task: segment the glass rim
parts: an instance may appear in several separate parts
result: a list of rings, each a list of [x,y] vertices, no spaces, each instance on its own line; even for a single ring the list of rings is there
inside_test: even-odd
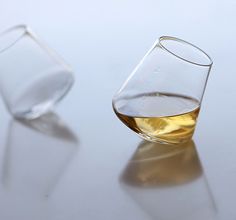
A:
[[[0,54],[7,50],[17,43],[25,34],[29,32],[29,28],[28,25],[24,24],[18,24],[20,25],[16,25],[5,30],[1,32],[0,33],[0,42],[2,38],[7,35],[14,31],[20,30],[19,31],[18,35],[17,33],[16,35],[13,39],[6,43],[7,44],[1,47],[3,48],[0,48]]]
[[[159,44],[161,47],[163,49],[169,53],[182,60],[195,65],[201,66],[208,67],[212,66],[213,62],[211,58],[207,53],[197,46],[191,43],[176,37],[168,36],[163,36],[159,37]],[[162,44],[163,40],[164,42],[165,40],[169,40],[178,42],[189,45],[189,46],[193,47],[199,51],[207,58],[209,62],[208,63],[196,62],[192,61],[189,59],[183,57],[179,55],[172,51]]]

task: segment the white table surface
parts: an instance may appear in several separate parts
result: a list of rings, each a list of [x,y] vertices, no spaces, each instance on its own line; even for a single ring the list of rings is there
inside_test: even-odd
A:
[[[69,0],[55,1],[9,0],[1,2],[0,13],[0,30],[19,23],[29,24],[46,42],[66,59],[74,69],[77,81],[69,94],[57,108],[55,113],[33,123],[23,124],[11,118],[1,102],[0,109],[0,220],[92,220],[146,220],[150,219],[167,220],[216,220],[236,220],[235,200],[236,194],[236,125],[236,72],[235,68],[236,58],[236,1],[231,0],[221,1],[208,0],[190,1],[185,0],[177,1],[168,0],[162,1],[147,0],[143,1],[110,1],[106,0],[94,1]],[[164,172],[168,164],[176,163],[175,155],[164,163],[154,161],[150,169],[157,163],[159,170],[155,175],[163,174],[172,184],[154,184],[150,186],[144,186],[137,181],[140,172],[139,167],[146,166],[142,160],[132,164],[130,160],[141,144],[141,139],[121,123],[112,112],[111,98],[155,40],[162,35],[171,35],[185,39],[199,46],[209,53],[214,61],[193,141],[192,152],[183,152],[179,162],[189,161],[190,171]],[[175,183],[173,174],[185,176],[180,185]],[[45,128],[44,119],[51,128]]]

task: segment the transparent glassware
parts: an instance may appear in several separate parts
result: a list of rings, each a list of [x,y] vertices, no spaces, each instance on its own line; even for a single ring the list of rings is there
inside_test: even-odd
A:
[[[150,141],[162,143],[176,144],[186,142],[191,139],[195,128],[203,96],[210,71],[213,63],[210,57],[202,50],[196,46],[183,40],[174,37],[166,36],[162,36],[151,48],[131,74],[118,92],[113,98],[112,102],[114,111],[120,120],[131,129],[143,138]]]
[[[63,59],[39,39],[27,25],[18,25],[7,30],[0,34],[0,88],[3,99],[9,111],[14,117],[32,119],[38,117],[51,110],[51,108],[65,96],[73,84],[74,78],[71,68],[65,63]]]

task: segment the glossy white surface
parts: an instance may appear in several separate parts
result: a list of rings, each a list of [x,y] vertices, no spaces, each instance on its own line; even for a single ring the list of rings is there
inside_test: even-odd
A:
[[[128,220],[167,219],[236,220],[235,202],[236,192],[236,178],[235,113],[236,105],[235,98],[236,92],[235,57],[236,45],[235,16],[236,2],[232,0],[222,1],[170,1],[132,1],[77,1],[73,0],[51,1],[10,0],[2,3],[0,10],[0,25],[1,29],[20,23],[27,23],[53,48],[61,54],[75,70],[77,80],[71,92],[56,110],[58,116],[49,115],[46,123],[40,120],[33,124],[23,124],[14,120],[9,116],[1,102],[0,109],[1,120],[0,133],[0,160],[1,164],[0,177],[0,219],[9,220],[56,220],[99,219]],[[194,138],[194,142],[200,159],[201,175],[189,182],[178,185],[146,187],[131,185],[121,178],[129,164],[129,160],[136,151],[141,141],[138,137],[118,120],[112,111],[111,98],[156,39],[162,35],[172,35],[194,43],[210,54],[214,62]]]

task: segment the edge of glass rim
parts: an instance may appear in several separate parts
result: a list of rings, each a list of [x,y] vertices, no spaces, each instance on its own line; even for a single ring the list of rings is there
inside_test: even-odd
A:
[[[26,24],[20,24],[9,28],[4,31],[0,32],[0,38],[9,33],[12,31],[19,29],[22,29],[22,33],[19,33],[19,35],[15,37],[17,38],[15,39],[10,43],[9,44],[9,45],[4,46],[3,49],[0,50],[0,54],[12,47],[13,45],[25,35],[25,33],[29,32],[30,29],[29,28]]]
[[[191,43],[188,42],[179,38],[174,37],[170,36],[163,36],[159,37],[159,45],[162,46],[160,47],[176,57],[187,62],[195,65],[208,67],[212,66],[213,62],[210,56],[204,51],[200,48]],[[190,45],[191,46],[198,50],[202,53],[208,58],[209,62],[209,63],[206,64],[198,62],[194,62],[185,58],[182,57],[173,52],[166,47],[162,44],[162,41],[166,41],[164,40],[169,40],[181,42],[181,43]]]

